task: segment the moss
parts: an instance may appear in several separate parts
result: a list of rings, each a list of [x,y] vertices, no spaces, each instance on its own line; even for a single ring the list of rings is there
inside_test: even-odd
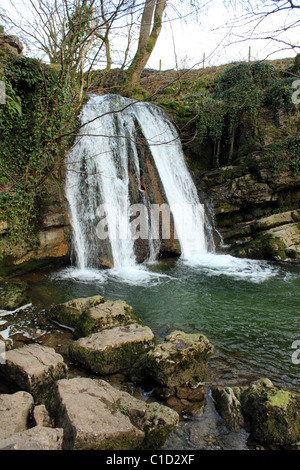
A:
[[[143,342],[139,341],[130,343],[124,343],[118,346],[107,346],[104,350],[94,349],[89,349],[86,347],[82,346],[77,342],[72,343],[69,348],[69,352],[73,360],[96,373],[102,375],[108,375],[129,370],[137,360],[137,358],[151,347],[152,338],[145,337]]]
[[[1,284],[0,285],[0,309],[9,310],[14,310],[29,302],[29,297],[28,293],[29,287],[27,283],[23,282],[6,282]]]
[[[269,401],[269,405],[272,406],[277,406],[284,409],[285,410],[287,410],[291,400],[291,396],[290,392],[282,390],[278,390],[274,395],[270,396]]]
[[[284,445],[292,444],[298,442],[300,438],[300,417],[299,413],[300,401],[300,395],[292,392],[281,390],[273,386],[272,382],[265,379],[251,385],[242,395],[242,408],[250,420],[253,437],[261,442],[265,442]]]
[[[123,435],[120,433],[118,438],[110,439],[103,439],[99,444],[95,446],[94,450],[132,450],[139,449],[142,444],[144,439],[142,435],[137,433],[131,432],[133,433],[124,433]]]

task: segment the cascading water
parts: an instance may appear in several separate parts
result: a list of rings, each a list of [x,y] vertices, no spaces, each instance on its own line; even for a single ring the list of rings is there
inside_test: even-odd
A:
[[[180,142],[176,131],[163,111],[158,107],[145,103],[140,103],[115,95],[91,95],[81,114],[81,130],[72,149],[69,153],[67,161],[66,194],[69,204],[77,266],[81,269],[100,266],[99,258],[103,257],[103,245],[111,256],[111,263],[114,267],[133,266],[137,264],[134,242],[131,235],[130,218],[131,195],[130,182],[138,188],[141,202],[149,205],[151,202],[142,187],[140,178],[141,172],[137,139],[137,127],[146,140],[164,191],[174,222],[175,231],[180,244],[182,258],[189,260],[207,252],[207,245],[204,226],[205,215],[203,206],[199,201],[196,188],[186,166]],[[109,233],[109,240],[99,240],[99,221],[103,221],[104,214]],[[154,258],[160,249],[156,240],[152,240],[150,235],[149,240],[149,259]],[[108,207],[106,214],[99,208]]]

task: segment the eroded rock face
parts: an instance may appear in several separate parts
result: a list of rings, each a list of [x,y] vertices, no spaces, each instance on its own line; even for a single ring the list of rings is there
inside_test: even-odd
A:
[[[300,176],[292,174],[292,172],[284,172],[275,175],[267,169],[257,155],[257,166],[256,171],[251,173],[241,166],[229,166],[210,171],[206,173],[200,183],[201,187],[209,194],[212,200],[216,219],[216,225],[223,238],[225,247],[221,249],[235,256],[257,259],[264,259],[280,261],[291,260],[300,261],[300,230],[299,221],[300,213],[298,208],[300,201]],[[283,209],[290,206],[296,209],[287,211]],[[264,216],[265,211],[272,215]],[[250,220],[250,222],[241,222],[244,220]]]
[[[162,444],[171,430],[177,426],[179,421],[178,414],[169,408],[156,403],[148,404],[131,396],[127,393],[118,391],[103,380],[95,380],[87,378],[75,378],[68,380],[64,379],[57,382],[57,389],[51,403],[51,408],[56,418],[57,425],[64,428],[63,449],[86,450],[126,450],[137,449],[144,445],[150,446]]]
[[[234,432],[238,432],[245,426],[245,422],[242,410],[240,389],[237,387],[212,387],[212,394],[215,404],[217,410],[220,415],[224,420],[229,430]]]
[[[47,397],[54,385],[55,381],[66,376],[67,371],[67,367],[61,355],[55,352],[53,348],[36,344],[32,344],[19,348],[10,350],[6,352],[6,363],[0,365],[0,372],[4,380],[13,386],[32,394],[36,401],[41,401]]]
[[[46,208],[37,239],[37,245],[33,247],[28,245],[17,245],[12,251],[7,242],[8,225],[6,221],[0,221],[1,252],[3,258],[0,263],[0,279],[12,274],[16,275],[32,271],[38,267],[48,265],[52,263],[65,263],[69,261],[70,257],[70,224],[67,212],[62,208],[56,208],[55,205],[60,203],[53,201],[53,207]]]
[[[119,372],[126,372],[130,369],[140,356],[146,352],[155,345],[155,338],[153,333],[149,327],[145,327],[137,323],[133,323],[126,326],[122,326],[104,330],[86,337],[81,338],[70,345],[70,354],[73,360],[88,369],[96,373],[103,375],[111,374]]]

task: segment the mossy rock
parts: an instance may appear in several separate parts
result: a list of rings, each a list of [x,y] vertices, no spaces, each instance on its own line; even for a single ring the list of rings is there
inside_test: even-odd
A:
[[[77,363],[89,370],[101,375],[108,375],[121,372],[128,373],[137,359],[151,348],[155,347],[156,341],[153,333],[150,328],[134,323],[133,324],[107,329],[79,339],[70,345],[69,352],[72,359]]]
[[[48,312],[48,315],[50,319],[67,326],[74,328],[76,334],[84,329],[83,320],[83,314],[91,308],[96,306],[104,302],[104,298],[101,296],[93,296],[93,297],[73,299],[67,302],[51,307]]]
[[[181,331],[175,331],[166,337],[164,342],[161,343],[138,360],[131,371],[133,380],[137,382],[144,380],[153,381],[156,386],[157,393],[163,396],[167,397],[175,394],[177,389],[183,385],[189,385],[193,386],[204,380],[210,355],[213,351],[213,346],[205,336],[200,334],[188,334]]]
[[[29,287],[27,283],[23,282],[12,281],[10,282],[5,282],[0,284],[0,309],[11,311],[16,309],[24,305],[29,303]]]
[[[50,318],[70,327],[74,328],[74,337],[79,338],[109,328],[136,323],[142,324],[141,320],[133,314],[132,307],[122,300],[108,301],[104,302],[103,296],[92,296],[94,297],[74,299],[68,302],[52,307],[49,312]]]
[[[282,390],[274,386],[269,379],[263,379],[251,385],[242,393],[242,405],[243,411],[251,423],[251,432],[254,438],[260,442],[281,445],[289,445],[294,444],[300,441],[300,394]]]

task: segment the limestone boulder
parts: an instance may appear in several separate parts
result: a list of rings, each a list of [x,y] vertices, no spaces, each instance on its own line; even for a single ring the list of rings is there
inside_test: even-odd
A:
[[[101,375],[113,374],[119,372],[127,372],[133,365],[139,357],[155,346],[155,336],[149,327],[145,327],[137,323],[133,323],[126,326],[122,326],[103,330],[86,337],[81,338],[71,344],[69,350],[71,358],[77,363],[91,371]]]
[[[61,429],[38,426],[36,426],[22,432],[16,433],[5,439],[0,439],[0,450],[40,450],[44,451],[49,450],[62,450],[63,430]]]
[[[131,372],[134,381],[139,381],[144,378],[148,378],[158,386],[157,391],[165,396],[169,396],[175,393],[178,388],[189,385],[194,386],[204,380],[209,358],[214,350],[213,346],[205,336],[201,334],[188,334],[181,331],[175,331],[165,338],[164,342],[157,344],[156,347],[150,350],[138,360]]]
[[[25,431],[27,427],[34,404],[34,399],[30,394],[24,391],[20,391],[13,394],[0,394],[0,441],[2,441],[16,433]]]
[[[35,406],[33,410],[33,420],[36,426],[47,427],[51,428],[52,426],[52,421],[44,404],[40,404],[40,405]]]
[[[88,311],[92,308],[104,302],[104,298],[102,296],[99,295],[91,297],[73,299],[67,302],[60,304],[56,305],[49,309],[48,314],[49,318],[56,321],[61,324],[68,326],[72,328],[81,336],[80,332],[84,329],[83,314]]]
[[[254,438],[260,442],[265,443],[283,445],[297,444],[300,440],[300,394],[280,389],[274,386],[272,382],[268,379],[263,379],[254,383],[246,389],[242,395],[242,406],[244,414],[249,420],[251,424],[251,432]]]
[[[63,324],[74,328],[74,334],[76,338],[89,335],[93,333],[104,329],[141,322],[133,313],[132,307],[122,300],[108,301],[104,302],[103,296],[95,296],[84,299],[75,299],[65,303],[52,307],[49,312],[50,317]]]
[[[53,348],[36,344],[32,344],[19,348],[10,350],[6,352],[6,359],[5,363],[0,365],[0,372],[5,382],[14,387],[31,393],[36,401],[42,401],[48,396],[56,380],[65,377],[68,369],[61,355],[55,352]]]
[[[216,409],[222,418],[225,422],[229,430],[235,432],[239,432],[245,425],[244,414],[243,416],[241,401],[241,392],[240,388],[236,387],[226,387],[216,386],[212,388],[212,397],[213,397]]]
[[[64,429],[63,449],[86,450],[134,450],[145,446],[149,447],[162,444],[170,432],[178,425],[179,417],[176,412],[157,403],[148,404],[144,401],[135,398],[125,392],[121,392],[104,381],[87,378],[74,378],[69,380],[65,379],[57,381],[57,388],[50,405],[56,424]]]

